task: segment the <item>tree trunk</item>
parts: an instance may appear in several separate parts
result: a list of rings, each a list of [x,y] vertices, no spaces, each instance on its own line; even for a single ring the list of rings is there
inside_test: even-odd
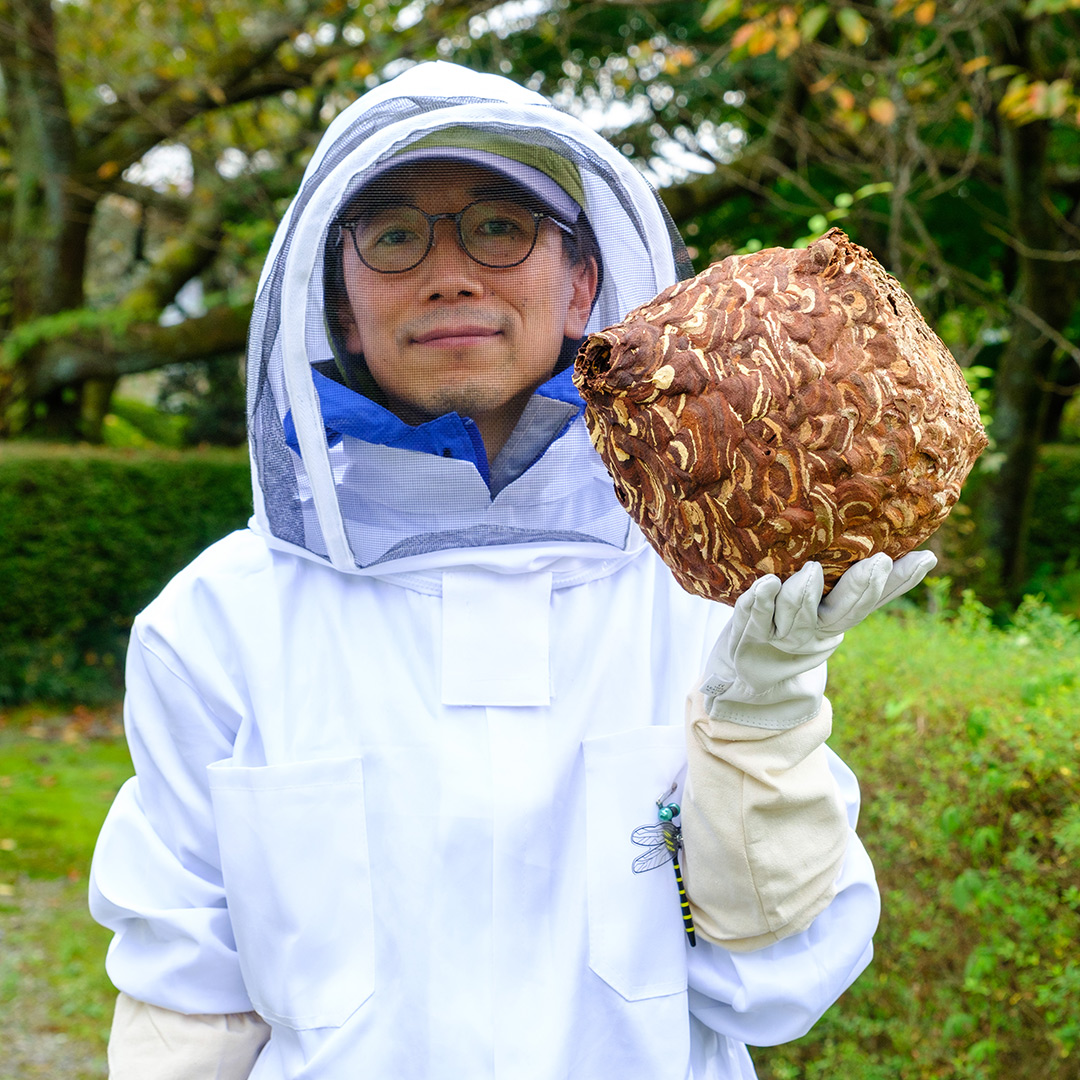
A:
[[[103,435],[104,421],[109,411],[112,394],[118,380],[115,378],[89,379],[83,383],[81,389],[79,425],[79,433],[86,442],[101,443]]]
[[[97,195],[78,189],[71,182],[76,156],[76,146],[57,62],[53,15],[50,0],[4,0],[0,5],[0,19],[8,25],[0,33],[0,67],[3,71],[10,123],[13,162],[17,164],[10,236],[2,267],[3,276],[11,283],[11,325],[82,305],[87,236]]]
[[[0,313],[0,329],[9,329],[37,318],[80,307],[84,301],[83,283],[89,230],[98,193],[74,180],[77,149],[58,66],[52,7],[49,0],[0,0],[0,69],[3,73],[10,124],[10,137],[16,182],[11,203],[10,230],[0,260],[0,289],[8,302]],[[0,430],[30,428],[53,437],[73,437],[79,429],[81,387],[76,386],[36,402],[32,408],[0,416]],[[0,401],[16,399],[23,380],[21,366],[30,353],[0,378]]]
[[[1025,548],[1030,515],[1033,477],[1049,404],[1046,388],[1053,370],[1057,346],[1037,324],[1038,319],[1052,327],[1065,326],[1077,292],[1071,265],[1039,257],[1037,253],[1060,248],[1060,232],[1045,208],[1049,201],[1045,185],[1049,129],[1040,121],[1021,127],[1001,126],[1001,154],[1004,189],[1010,220],[1010,233],[1017,241],[1017,276],[1012,298],[1016,317],[997,369],[992,435],[1003,464],[987,485],[984,515],[987,544],[1005,595],[1016,600],[1026,580]]]

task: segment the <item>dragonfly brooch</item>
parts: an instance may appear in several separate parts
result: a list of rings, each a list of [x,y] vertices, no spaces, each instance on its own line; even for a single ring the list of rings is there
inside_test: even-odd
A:
[[[632,843],[650,848],[633,860],[632,868],[634,873],[643,873],[669,862],[673,863],[677,883],[684,926],[691,946],[696,946],[696,938],[692,916],[684,886],[678,855],[682,842],[681,827],[673,820],[680,816],[681,809],[678,803],[665,803],[666,799],[676,790],[677,784],[673,783],[670,789],[656,800],[658,823],[636,828],[631,835]]]

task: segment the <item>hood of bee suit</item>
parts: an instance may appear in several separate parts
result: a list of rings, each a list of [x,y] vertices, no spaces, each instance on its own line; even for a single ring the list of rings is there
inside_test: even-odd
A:
[[[588,127],[512,81],[440,62],[418,65],[360,98],[331,123],[307,168],[302,184],[277,231],[260,280],[248,345],[248,421],[255,499],[252,527],[271,544],[351,573],[380,575],[469,563],[511,570],[498,557],[617,561],[641,550],[641,536],[615,497],[611,481],[588,439],[566,356],[531,398],[520,421],[490,468],[475,423],[453,413],[411,426],[383,407],[371,379],[349,379],[327,318],[329,245],[343,243],[337,215],[373,178],[402,162],[435,155],[479,164],[510,177],[566,223],[583,211],[599,243],[603,281],[585,333],[605,328],[688,272],[684,247],[655,193],[624,156]]]

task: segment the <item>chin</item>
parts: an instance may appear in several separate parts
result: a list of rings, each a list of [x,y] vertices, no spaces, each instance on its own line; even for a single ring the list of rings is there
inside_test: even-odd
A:
[[[499,411],[508,408],[512,399],[507,397],[506,392],[493,393],[490,385],[473,388],[455,386],[433,395],[424,404],[425,411],[432,417],[454,412],[462,416],[474,417]]]

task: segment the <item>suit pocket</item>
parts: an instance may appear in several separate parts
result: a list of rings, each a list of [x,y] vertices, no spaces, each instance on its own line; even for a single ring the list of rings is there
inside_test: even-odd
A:
[[[243,977],[254,1007],[267,1020],[297,1029],[339,1026],[372,995],[374,987],[374,927],[361,758],[239,768],[224,760],[208,767],[227,901]]]
[[[686,941],[674,871],[670,862],[638,875],[631,870],[632,861],[646,849],[632,844],[630,837],[635,827],[656,823],[656,800],[685,769],[686,760],[685,737],[681,726],[656,726],[627,731],[583,742],[586,775],[586,829],[590,968],[625,999],[636,1000],[684,992],[687,985]]]

